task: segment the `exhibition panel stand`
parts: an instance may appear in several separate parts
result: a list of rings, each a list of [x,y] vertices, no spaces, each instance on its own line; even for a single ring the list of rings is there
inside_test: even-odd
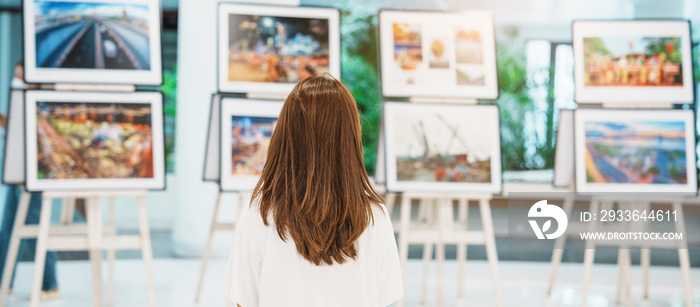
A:
[[[30,306],[38,307],[47,251],[89,251],[92,268],[95,306],[103,306],[102,267],[102,251],[108,251],[109,270],[108,305],[114,305],[114,273],[115,251],[123,249],[141,249],[144,262],[150,307],[156,305],[151,243],[145,199],[150,189],[165,189],[165,175],[162,94],[152,89],[162,84],[161,31],[161,8],[158,0],[96,1],[78,6],[66,6],[70,1],[58,0],[38,6],[31,0],[23,0],[24,83],[37,84],[40,90],[24,92],[24,140],[15,149],[24,152],[22,189],[0,291],[0,306],[5,306],[21,239],[36,238],[37,242]],[[115,197],[135,197],[138,205],[139,234],[134,236],[117,236],[113,203]],[[30,192],[42,192],[39,225],[25,225],[31,196]],[[85,200],[86,225],[76,225],[72,223],[77,198]],[[52,202],[58,199],[63,199],[60,225],[50,225]],[[103,224],[101,201],[104,197],[109,199],[109,220]],[[111,21],[115,11],[124,13],[118,22]],[[72,18],[55,18],[57,6],[63,15]],[[136,85],[150,86],[150,90],[136,91]],[[60,32],[66,28],[75,29],[72,33]],[[78,129],[85,134],[80,136],[72,130]],[[104,158],[111,163],[101,163]]]
[[[494,105],[478,105],[477,99],[496,99],[498,94],[493,14],[483,11],[447,12],[401,11],[382,10],[379,14],[379,29],[382,93],[385,98],[379,154],[382,165],[378,170],[385,172],[387,209],[391,210],[396,197],[401,194],[399,227],[395,227],[405,284],[409,244],[423,244],[423,276],[420,300],[425,305],[429,266],[434,244],[437,267],[437,306],[443,306],[445,244],[457,244],[458,278],[458,297],[464,298],[464,271],[468,245],[485,245],[491,270],[496,306],[503,306],[494,233],[490,204],[493,194],[501,194],[500,140],[498,110]],[[481,215],[483,229],[479,231],[468,230],[468,210],[470,201],[478,202]],[[413,201],[418,201],[418,220],[410,219]],[[392,102],[392,97],[406,98],[407,103]],[[452,209],[456,201],[458,206],[456,218]],[[480,131],[483,135],[475,136],[472,131]],[[404,306],[403,298],[396,306]]]
[[[115,179],[62,179],[69,182],[53,179],[46,182],[37,178],[36,162],[25,165],[26,179],[32,191],[41,191],[43,199],[38,225],[26,225],[25,221],[28,213],[31,194],[22,183],[22,192],[10,243],[4,274],[0,288],[0,306],[5,306],[21,239],[37,238],[34,273],[29,306],[38,307],[47,251],[88,251],[92,267],[94,302],[95,306],[103,306],[102,266],[102,253],[107,250],[109,272],[107,298],[108,306],[114,306],[114,264],[117,250],[141,250],[144,261],[149,301],[149,306],[156,306],[155,284],[153,274],[153,260],[147,211],[145,200],[149,188],[158,189],[164,188],[164,176],[163,141],[162,134],[152,133],[153,159],[150,166],[151,177],[131,184]],[[57,84],[51,88],[60,88],[64,91],[30,91],[24,96],[28,114],[36,114],[35,104],[47,102],[61,104],[79,102],[109,103],[114,101],[125,104],[149,102],[149,124],[157,131],[162,131],[162,119],[156,115],[151,118],[152,114],[162,114],[162,97],[161,93],[133,92],[133,86],[91,85],[82,85],[75,87],[68,84]],[[139,234],[131,236],[117,235],[114,203],[115,197],[132,197],[137,199]],[[76,199],[85,199],[86,225],[74,225],[73,221]],[[24,141],[27,147],[27,161],[36,161],[37,143],[36,135],[28,132]],[[55,199],[62,200],[60,225],[50,225],[51,221],[52,204]],[[107,224],[103,224],[101,200],[105,197],[109,202],[109,216]],[[31,118],[27,115],[24,120],[27,127],[36,126],[36,122],[30,122]],[[130,113],[129,118],[133,119],[136,113]],[[112,92],[98,92],[106,88]],[[139,185],[144,189],[133,189]],[[112,115],[117,111],[111,108]],[[123,90],[116,93],[112,90]]]
[[[575,111],[574,130],[569,136],[576,144],[567,150],[576,158],[568,163],[575,166],[560,174],[574,173],[568,188],[574,187],[578,196],[591,197],[589,212],[598,213],[603,210],[651,211],[651,204],[670,206],[677,216],[673,222],[676,233],[685,233],[683,207],[684,196],[697,194],[697,175],[694,163],[683,163],[679,170],[674,164],[670,170],[671,159],[656,161],[638,151],[634,159],[647,158],[656,171],[648,175],[645,165],[641,171],[619,171],[630,167],[624,165],[605,167],[608,159],[621,159],[613,153],[602,154],[595,146],[605,140],[611,141],[605,145],[627,148],[623,140],[640,140],[639,135],[653,136],[656,143],[639,143],[657,150],[659,155],[668,150],[660,145],[673,135],[675,142],[684,145],[673,149],[687,161],[695,161],[695,116],[690,111],[673,109],[676,104],[693,104],[694,100],[692,70],[680,68],[693,67],[690,37],[690,23],[686,20],[643,20],[627,21],[575,21],[572,26],[575,67],[576,102],[580,105],[593,104]],[[658,240],[586,240],[585,247],[581,305],[585,305],[589,292],[596,245],[617,246],[619,268],[616,304],[632,305],[630,269],[631,269],[630,248],[641,248],[643,301],[649,301],[649,284],[650,248],[677,249],[684,283],[686,306],[693,306],[693,301],[687,241],[681,240],[664,241]],[[595,219],[585,223],[575,222],[568,225],[567,234],[586,232],[648,232],[652,228],[649,220],[612,222]],[[556,240],[547,294],[551,294],[566,238],[565,234]],[[620,37],[625,37],[626,49],[605,49],[620,42]],[[570,216],[576,196],[564,204],[564,211]],[[648,122],[662,122],[667,125],[647,125]],[[658,42],[662,48],[654,49],[649,46]],[[616,127],[605,131],[603,124]]]
[[[443,288],[444,280],[445,244],[457,244],[458,278],[458,297],[464,298],[464,267],[466,260],[468,245],[485,245],[493,279],[495,302],[497,306],[502,306],[502,299],[494,232],[491,214],[490,203],[494,192],[499,193],[501,188],[500,177],[493,173],[500,173],[500,147],[500,142],[491,140],[491,155],[499,157],[497,161],[492,161],[494,169],[490,169],[496,183],[485,183],[475,186],[456,182],[445,184],[439,182],[418,186],[410,182],[399,180],[395,175],[398,169],[394,158],[387,158],[387,191],[401,191],[401,205],[399,225],[396,229],[399,237],[399,252],[403,269],[405,273],[409,244],[423,244],[423,259],[424,263],[421,302],[424,303],[427,292],[428,269],[434,245],[437,265],[438,291],[437,306],[444,306]],[[404,115],[392,115],[396,112],[406,108],[415,108],[415,114],[425,114],[426,110],[445,109],[438,118],[442,124],[447,124],[453,136],[458,138],[459,128],[450,124],[450,120],[445,114],[449,112],[475,113],[484,120],[483,131],[498,131],[497,107],[491,106],[477,106],[476,99],[459,99],[423,98],[409,98],[409,104],[386,102],[384,120],[386,126],[384,132],[391,131],[386,137],[384,143],[388,157],[396,156],[394,137],[396,132],[388,128],[399,120],[403,122],[411,120]],[[481,231],[468,230],[468,207],[470,201],[478,202],[483,226]],[[419,202],[418,220],[411,220],[411,205],[414,200]],[[459,204],[456,220],[452,210],[455,201]],[[391,203],[395,194],[390,192],[387,198],[387,203]],[[421,192],[429,184],[431,190]],[[421,124],[429,118],[420,120]]]

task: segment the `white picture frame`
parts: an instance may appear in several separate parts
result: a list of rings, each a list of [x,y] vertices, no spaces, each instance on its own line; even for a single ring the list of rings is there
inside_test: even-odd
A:
[[[165,168],[162,94],[157,92],[111,93],[81,92],[27,91],[25,97],[25,139],[26,153],[26,188],[30,191],[71,190],[161,190],[165,188]],[[47,104],[73,103],[90,105],[91,104],[121,104],[125,105],[136,104],[150,105],[151,140],[153,177],[147,178],[95,178],[67,179],[39,178],[38,141],[38,105],[42,103]]]
[[[161,30],[161,9],[159,0],[23,0],[25,82],[30,83],[70,83],[162,85]],[[53,21],[51,25],[43,25],[39,31],[43,34],[59,37],[64,36],[64,44],[51,44],[58,39],[50,40],[42,38],[42,42],[37,42],[37,28],[35,16],[39,16],[37,11],[42,5],[65,6],[69,4],[83,7],[87,5],[103,7],[104,14],[117,14],[121,11],[124,16],[137,16],[148,21],[147,37],[143,36],[146,32],[136,26],[140,21],[130,24],[120,24],[116,21],[102,22],[98,32],[85,20],[61,25],[59,21]],[[77,49],[82,44],[101,47],[90,50],[95,54],[94,64],[74,64],[81,61]],[[149,69],[123,68],[125,66],[146,66],[147,61]],[[112,8],[107,5],[116,5],[133,6],[128,10],[118,7]],[[44,67],[55,65],[60,61],[62,66],[74,66],[71,68]],[[90,33],[96,33],[91,45],[87,40]],[[74,68],[81,65],[89,65],[93,68]],[[97,37],[101,40],[102,44],[94,42]],[[110,65],[123,67],[112,69]],[[142,11],[145,6],[146,12]]]
[[[205,153],[205,159],[203,169],[203,181],[210,181],[219,182],[220,166],[219,164],[220,160],[219,154],[220,156],[220,122],[221,118],[219,114],[220,110],[220,105],[222,97],[218,94],[213,94],[211,101],[210,111],[209,128],[207,134]]]
[[[422,192],[471,193],[501,194],[502,187],[499,110],[497,106],[493,105],[418,104],[414,103],[387,102],[384,105],[384,124],[386,161],[386,183],[388,191],[397,192],[409,191]],[[461,161],[453,163],[452,169],[441,171],[446,180],[432,178],[428,179],[406,180],[406,175],[399,176],[399,154],[415,159],[425,161],[443,159],[439,155],[446,156],[452,155],[452,159]],[[428,169],[416,171],[416,177],[438,177],[437,170]],[[458,176],[462,179],[466,176],[484,176],[487,180],[471,182],[455,180]],[[431,150],[425,150],[425,142]],[[416,165],[417,161],[403,164],[411,164]],[[422,155],[427,158],[418,158]]]
[[[259,174],[234,174],[233,168],[234,164],[233,159],[233,153],[234,139],[232,131],[233,127],[232,121],[234,117],[263,118],[267,125],[269,119],[273,119],[276,125],[276,120],[279,116],[284,102],[280,101],[258,100],[239,98],[227,98],[221,98],[220,124],[221,128],[220,137],[220,187],[221,191],[242,191],[249,192],[253,190],[259,179]],[[257,153],[266,153],[268,148],[261,148]],[[255,166],[260,170],[264,164],[264,157],[263,163]],[[272,136],[266,136],[267,139]]]
[[[274,26],[274,18],[288,18],[326,20],[328,24],[327,32],[328,36],[328,73],[340,81],[340,34],[339,25],[340,15],[339,10],[328,8],[296,7],[256,5],[225,3],[220,3],[218,14],[218,91],[224,93],[251,93],[281,95],[286,95],[291,91],[298,80],[287,82],[268,82],[233,80],[229,80],[230,70],[230,30],[229,26],[231,15],[246,16],[259,16],[269,18],[270,28]]]
[[[698,191],[695,145],[695,118],[692,110],[622,110],[580,109],[575,112],[575,174],[576,193],[581,194],[608,193],[646,193],[696,195]],[[685,151],[685,167],[678,167],[685,170],[685,183],[649,183],[643,182],[659,180],[669,181],[673,175],[669,167],[658,167],[652,155],[639,161],[645,170],[632,170],[624,166],[622,161],[612,161],[597,149],[595,153],[588,154],[587,144],[594,146],[604,141],[607,147],[614,141],[619,144],[622,137],[629,138],[635,137],[635,148],[650,149],[652,142],[665,142],[664,146],[671,148],[676,151]],[[589,172],[586,160],[595,164],[595,169]],[[662,175],[651,174],[653,168]],[[632,178],[629,175],[637,175],[639,179]],[[664,136],[656,129],[663,129]],[[646,136],[637,137],[636,132]],[[639,154],[639,149],[635,149],[635,154]],[[666,160],[671,160],[666,153]],[[646,172],[641,177],[640,171]],[[640,144],[641,141],[650,144]]]
[[[575,64],[574,72],[575,86],[575,100],[579,103],[621,103],[625,104],[674,103],[694,103],[694,93],[693,67],[690,34],[690,23],[686,20],[636,20],[634,21],[574,21],[572,39]],[[652,55],[639,53],[641,45],[645,44],[644,38],[680,38],[679,49],[672,44],[674,51],[680,49],[680,66],[670,62],[664,62]],[[585,55],[585,41],[598,38],[610,55],[597,55],[601,52],[596,52],[596,57],[589,61]],[[606,73],[601,67],[613,66],[618,67],[630,67],[625,77],[616,78],[614,72]],[[677,79],[665,76],[658,67],[668,68],[669,74],[677,68],[683,85],[677,85]],[[675,84],[671,86],[650,85],[659,83]],[[623,58],[617,54],[627,54],[623,61],[614,58]],[[636,65],[634,62],[643,60],[645,65]],[[613,83],[622,83],[624,79],[625,85],[609,85]],[[627,60],[629,56],[633,57],[638,54],[637,59]],[[639,77],[631,73],[631,71],[639,71]],[[669,63],[668,67],[660,63]],[[641,66],[647,73],[643,74]],[[595,64],[599,62],[607,64]]]
[[[553,187],[566,188],[572,187],[574,175],[574,114],[575,110],[567,109],[561,109],[559,115],[559,122],[557,132],[554,162],[554,170]]]
[[[3,164],[3,176],[2,180],[3,184],[25,184],[25,166],[24,107],[24,90],[14,89],[10,91],[8,111],[5,144],[5,150]]]
[[[384,97],[437,97],[483,99],[498,99],[498,83],[496,61],[495,34],[493,13],[484,11],[440,12],[400,11],[381,10],[379,14],[379,31],[382,92]],[[395,43],[395,29],[401,33],[411,32],[401,36],[400,48]],[[420,51],[420,62],[417,55]],[[401,58],[400,65],[397,57]]]

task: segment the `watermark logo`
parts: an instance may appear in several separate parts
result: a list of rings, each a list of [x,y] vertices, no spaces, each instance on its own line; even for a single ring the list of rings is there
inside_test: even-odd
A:
[[[549,218],[541,227],[538,225],[536,220],[530,219],[528,220],[538,239],[555,239],[561,236],[565,232],[568,225],[568,218],[563,209],[555,205],[547,204],[547,200],[542,200],[537,202],[528,210],[528,218]],[[557,221],[557,228],[554,232],[545,234],[551,227],[552,218]]]

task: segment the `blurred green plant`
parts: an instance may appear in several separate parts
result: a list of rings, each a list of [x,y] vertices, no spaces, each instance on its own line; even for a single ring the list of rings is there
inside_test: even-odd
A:
[[[554,155],[553,126],[553,110],[544,110],[547,123],[526,122],[535,117],[531,114],[543,111],[537,109],[531,94],[531,89],[549,82],[549,77],[538,83],[528,76],[527,61],[524,46],[517,41],[518,32],[516,28],[505,28],[500,35],[501,39],[497,43],[497,67],[499,91],[499,97],[496,103],[499,107],[500,115],[502,162],[502,170],[524,170],[549,168],[553,166]],[[533,129],[525,129],[526,126],[537,126],[545,123],[547,126],[544,141],[535,136],[535,141],[528,142],[528,138],[533,139]],[[548,99],[553,101],[553,92],[551,87],[548,91]],[[548,107],[553,108],[551,102]]]
[[[177,67],[173,66],[172,70],[164,70],[163,75],[163,85],[158,89],[164,94],[164,100],[163,111],[164,115],[165,155],[166,171],[170,173],[174,172],[175,160],[175,156],[174,152],[175,146],[176,105],[177,80]]]
[[[380,90],[377,29],[377,19],[378,7],[366,2],[352,0],[341,3],[341,78],[356,99],[361,116],[363,131],[362,136],[365,167],[369,174],[374,174],[376,159],[377,145],[382,108],[382,98]]]

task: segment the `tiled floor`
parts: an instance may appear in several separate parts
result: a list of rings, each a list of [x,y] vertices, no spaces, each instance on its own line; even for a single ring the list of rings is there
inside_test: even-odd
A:
[[[545,298],[546,283],[550,269],[548,263],[536,262],[519,262],[501,261],[500,267],[504,306],[578,306],[580,301],[580,287],[582,268],[580,263],[563,263],[551,300]],[[194,295],[201,261],[193,259],[156,259],[155,264],[156,286],[159,306],[194,306]],[[485,261],[471,260],[466,264],[465,299],[458,301],[456,297],[457,287],[456,275],[457,265],[456,261],[448,261],[445,268],[446,281],[444,290],[445,306],[492,306],[494,302],[489,267]],[[683,306],[683,289],[680,270],[676,267],[653,266],[651,270],[650,301],[641,303],[641,270],[636,265],[632,271],[634,306]],[[59,282],[64,296],[61,300],[44,303],[42,307],[68,306],[72,307],[93,306],[91,274],[89,261],[61,261],[58,265]],[[147,298],[142,261],[136,259],[119,259],[116,264],[115,306],[147,306]],[[614,306],[617,270],[615,265],[596,264],[593,271],[593,283],[588,306]],[[224,296],[218,292],[226,262],[220,259],[212,262],[209,268],[200,307],[226,306]],[[22,262],[18,268],[15,292],[8,302],[8,306],[27,306],[33,266],[31,262]],[[419,300],[422,271],[421,261],[410,260],[408,266],[408,279],[406,287],[406,306],[421,306]],[[436,306],[436,289],[435,268],[431,267],[428,296],[426,306]],[[696,306],[700,306],[700,269],[694,268],[692,272]]]

